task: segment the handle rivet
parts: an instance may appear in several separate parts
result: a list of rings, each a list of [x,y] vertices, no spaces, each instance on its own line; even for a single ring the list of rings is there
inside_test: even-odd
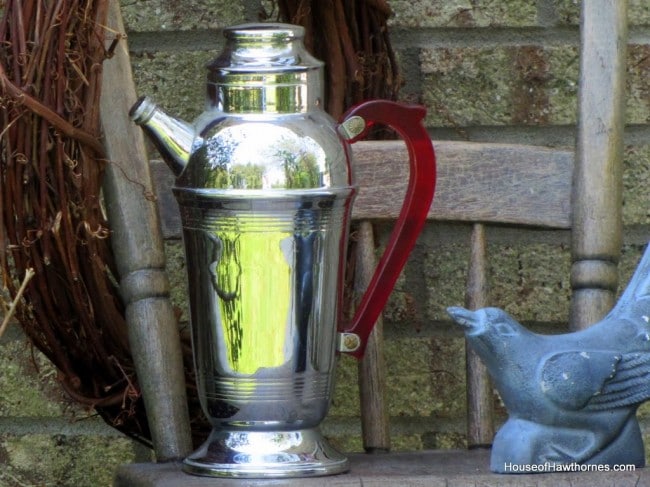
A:
[[[339,352],[343,352],[344,353],[349,352],[353,352],[360,348],[361,344],[361,339],[357,334],[351,333],[339,333],[338,336],[339,340],[338,347]]]
[[[339,132],[344,139],[349,141],[359,136],[365,130],[366,126],[366,121],[360,116],[351,116],[342,122],[339,126]]]

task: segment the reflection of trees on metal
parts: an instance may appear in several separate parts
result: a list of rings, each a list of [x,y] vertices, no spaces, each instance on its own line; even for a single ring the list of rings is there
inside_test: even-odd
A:
[[[314,188],[321,186],[319,166],[313,154],[302,152],[304,153],[295,152],[290,150],[282,149],[276,153],[283,159],[284,163],[286,178],[285,184],[287,189]]]
[[[387,19],[391,16],[392,12],[386,0],[273,0],[274,11],[266,13],[270,17],[276,17],[283,21],[304,26],[306,30],[305,43],[307,48],[313,55],[326,62],[326,110],[337,120],[343,112],[352,105],[368,99],[386,99],[395,100],[401,84],[397,63],[390,42],[387,26]]]
[[[252,374],[260,368],[281,366],[285,361],[288,345],[285,341],[285,330],[282,324],[290,324],[293,317],[289,315],[292,289],[291,268],[280,242],[293,239],[290,232],[268,230],[264,232],[246,231],[222,231],[215,234],[205,230],[205,235],[210,241],[213,249],[209,269],[213,287],[219,298],[220,321],[226,346],[228,363],[233,370],[243,374]],[[267,225],[271,227],[278,222],[269,221]]]
[[[228,348],[229,362],[235,366],[239,362],[242,345],[242,310],[237,301],[241,298],[241,285],[242,267],[239,257],[240,251],[240,234],[236,232],[224,232],[218,237],[207,231],[204,233],[213,244],[212,262],[209,266],[213,287],[220,299],[221,311],[224,316],[225,333],[229,344]]]
[[[231,179],[232,179],[231,187],[236,188],[257,189],[261,189],[263,186],[263,166],[249,163],[249,164],[244,165],[233,168]]]
[[[328,176],[327,158],[323,150],[313,138],[308,135],[301,133],[299,129],[282,127],[262,122],[238,124],[224,129],[208,139],[204,147],[198,150],[206,152],[205,159],[210,161],[210,170],[207,176],[209,187],[221,189],[304,189],[321,187],[329,183]]]
[[[228,169],[233,154],[237,148],[237,144],[235,139],[229,131],[221,131],[219,139],[207,138],[204,148],[200,149],[206,151],[206,160],[211,161],[211,170],[209,173],[210,185],[214,188],[231,188],[231,182]]]

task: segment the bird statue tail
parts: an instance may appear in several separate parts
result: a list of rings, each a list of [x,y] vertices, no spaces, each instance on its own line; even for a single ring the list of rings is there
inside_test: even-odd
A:
[[[638,309],[641,303],[650,310],[648,303],[650,300],[650,244],[648,244],[640,261],[626,288],[614,307],[607,316],[610,317],[620,317],[629,313],[634,309]]]

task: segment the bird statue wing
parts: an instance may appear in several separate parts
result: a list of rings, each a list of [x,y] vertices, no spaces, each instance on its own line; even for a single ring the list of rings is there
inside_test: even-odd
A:
[[[603,320],[614,319],[624,317],[640,307],[647,307],[647,300],[650,299],[650,243],[646,248],[642,257],[624,292],[618,300],[616,304]]]
[[[617,365],[615,374],[604,383],[601,391],[592,397],[586,407],[590,410],[606,410],[638,404],[650,399],[650,352],[633,352],[620,355],[622,356]]]
[[[606,410],[635,405],[650,399],[650,352],[636,352],[620,354],[609,351],[569,351],[554,354],[544,361],[541,371],[541,387],[546,397],[559,406],[567,410],[579,410],[584,409],[594,411]]]
[[[546,397],[559,406],[568,410],[578,410],[584,408],[593,397],[601,393],[606,382],[616,375],[617,366],[621,359],[621,355],[610,351],[566,351],[553,354],[542,362],[540,378],[542,391]]]

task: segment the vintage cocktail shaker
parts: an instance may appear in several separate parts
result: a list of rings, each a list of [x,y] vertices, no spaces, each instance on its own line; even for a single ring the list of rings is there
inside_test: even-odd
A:
[[[303,28],[284,24],[248,24],[225,29],[226,44],[222,53],[208,66],[207,109],[192,125],[169,117],[145,97],[132,107],[131,118],[145,130],[177,177],[174,192],[180,208],[187,264],[194,357],[200,400],[213,429],[207,442],[183,462],[185,471],[200,475],[234,477],[291,477],[340,473],[348,469],[348,460],[329,445],[318,430],[331,401],[337,351],[361,355],[367,338],[423,225],[434,192],[435,164],[432,145],[422,124],[423,108],[382,101],[369,101],[351,110],[338,125],[322,109],[322,64],[302,47]],[[361,136],[372,123],[387,123],[404,136],[411,158],[411,178],[402,214],[369,290],[350,327],[341,323],[342,278],[352,203],[358,189],[353,182],[349,141]]]

